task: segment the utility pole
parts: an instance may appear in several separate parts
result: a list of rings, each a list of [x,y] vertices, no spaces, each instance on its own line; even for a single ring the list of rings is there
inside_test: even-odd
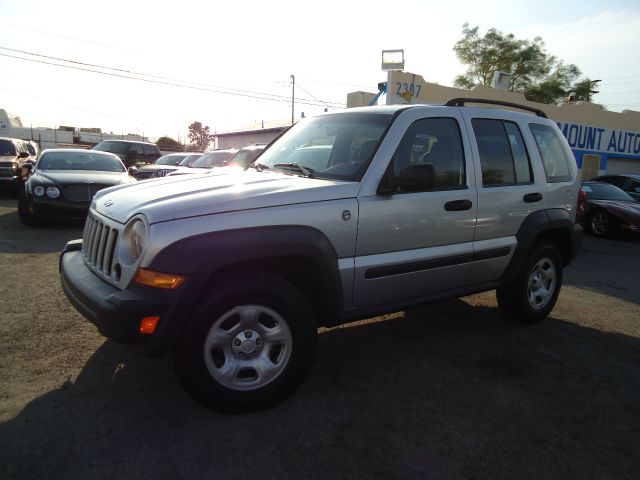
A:
[[[291,119],[291,123],[293,126],[294,122],[294,114],[295,94],[295,76],[293,75],[289,75],[292,80],[292,103],[291,110],[292,108]]]

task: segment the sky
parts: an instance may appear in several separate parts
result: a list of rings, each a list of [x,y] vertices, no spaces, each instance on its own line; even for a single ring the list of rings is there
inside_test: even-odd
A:
[[[344,109],[349,91],[377,91],[377,83],[387,79],[380,66],[383,49],[405,49],[405,71],[422,75],[426,81],[451,86],[455,77],[465,71],[452,50],[461,37],[463,23],[479,26],[481,35],[492,27],[521,39],[544,38],[547,52],[567,63],[577,64],[585,77],[601,80],[594,101],[613,111],[640,110],[640,3],[636,0],[584,1],[472,1],[438,2],[414,0],[395,2],[372,0],[307,2],[278,0],[225,2],[142,0],[128,1],[0,0],[0,108],[20,117],[24,126],[55,127],[62,125],[102,128],[106,132],[143,134],[153,139],[164,135],[184,139],[191,123],[199,120],[214,133],[259,126],[291,118],[292,74],[295,78],[294,118]]]

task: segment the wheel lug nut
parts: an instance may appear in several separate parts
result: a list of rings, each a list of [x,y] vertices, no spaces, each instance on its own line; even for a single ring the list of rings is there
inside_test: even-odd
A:
[[[239,347],[241,345],[241,341],[237,338],[233,340],[233,346],[235,347]]]
[[[252,337],[252,333],[254,333],[250,330],[246,330],[244,333],[244,334],[246,338],[250,338]]]
[[[257,345],[261,345],[262,341],[260,338],[258,338],[255,340],[255,344]]]

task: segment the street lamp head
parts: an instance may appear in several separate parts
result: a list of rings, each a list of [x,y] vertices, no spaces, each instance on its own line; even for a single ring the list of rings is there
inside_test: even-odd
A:
[[[393,50],[382,50],[382,71],[402,71],[404,68],[404,49],[395,49]]]

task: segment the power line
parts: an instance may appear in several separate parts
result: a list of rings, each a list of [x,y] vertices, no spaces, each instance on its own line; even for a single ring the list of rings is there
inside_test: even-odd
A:
[[[143,73],[125,69],[100,65],[57,57],[0,46],[0,49],[11,51],[17,53],[68,63],[82,66],[114,71],[127,74],[164,80],[171,82],[179,82],[187,84],[198,85],[219,89],[228,90],[234,92],[248,93],[253,95],[268,96],[289,101],[289,96],[264,93],[247,90],[226,87],[203,83],[189,81],[156,75]],[[338,103],[336,102],[327,102],[321,101],[324,103]]]
[[[123,50],[131,52],[140,52],[136,50],[92,41],[50,32],[45,31],[23,26],[15,25],[0,21],[0,25],[2,25],[10,27],[52,36],[74,41],[79,42],[115,49]]]
[[[153,75],[127,70],[54,57],[9,48],[0,46],[1,49],[52,60],[53,62],[0,53],[0,56],[36,63],[99,74],[109,76],[134,80],[201,91],[238,96],[249,98],[282,102],[290,102],[290,98],[284,96],[238,89],[232,89],[227,87],[213,86],[209,89],[207,84],[203,84]],[[333,102],[319,103],[310,99],[296,99],[297,103],[314,106],[325,106],[329,103],[335,108],[344,108],[344,104]],[[67,65],[55,62],[63,62],[70,63],[73,65]],[[113,71],[106,71],[94,70],[97,68]],[[138,75],[137,78],[130,75]],[[204,85],[202,88],[196,85]],[[182,84],[174,83],[176,82],[182,82]]]

